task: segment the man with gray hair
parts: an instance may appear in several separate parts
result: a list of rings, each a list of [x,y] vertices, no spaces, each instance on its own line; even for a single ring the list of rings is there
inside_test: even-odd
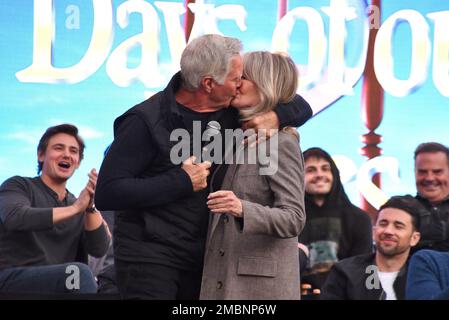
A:
[[[197,161],[193,156],[187,157],[183,163],[175,163],[170,157],[172,148],[179,142],[170,140],[171,133],[177,129],[187,130],[191,137],[196,125],[200,125],[201,135],[212,121],[220,125],[222,137],[225,129],[240,128],[237,111],[229,107],[231,100],[237,95],[240,86],[243,67],[241,53],[242,46],[239,40],[218,35],[205,35],[191,41],[184,50],[181,59],[181,71],[175,74],[165,89],[142,103],[132,108],[114,121],[114,140],[101,166],[95,198],[96,205],[102,210],[116,210],[114,242],[117,283],[122,297],[128,299],[198,299],[200,289],[205,242],[208,224],[209,211],[206,204],[208,192],[208,175],[215,168],[215,164]],[[287,125],[300,126],[311,116],[311,107],[298,95],[291,103],[279,106],[277,110],[252,121],[257,127],[269,129]],[[195,145],[203,142],[190,139],[190,151],[194,150]],[[214,180],[222,181],[222,176]]]
[[[419,144],[414,153],[415,167],[415,177],[417,192],[416,198],[426,209],[421,219],[422,223],[421,232],[422,237],[416,248],[417,250],[424,249],[428,249],[440,251],[449,251],[449,149],[445,146],[439,143],[433,142]]]

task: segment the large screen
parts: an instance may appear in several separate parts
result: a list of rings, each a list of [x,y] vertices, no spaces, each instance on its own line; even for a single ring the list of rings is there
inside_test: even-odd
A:
[[[380,7],[363,0],[302,0],[214,1],[198,0],[188,5],[184,1],[104,0],[20,0],[0,2],[0,181],[14,175],[36,176],[36,148],[39,139],[47,127],[62,123],[72,123],[79,127],[87,145],[82,165],[68,184],[68,189],[77,195],[87,181],[87,172],[94,167],[99,169],[105,148],[113,141],[113,120],[131,107],[164,88],[170,78],[179,68],[180,55],[186,44],[185,23],[187,9],[194,17],[189,40],[206,33],[217,33],[242,39],[245,51],[262,50],[287,52],[293,57],[301,74],[299,91],[312,105],[315,116],[299,129],[302,150],[316,146],[324,148],[334,157],[340,169],[345,187],[352,201],[358,205],[361,194],[376,208],[390,195],[415,193],[413,151],[419,143],[433,141],[449,145],[449,2],[438,0],[409,0],[379,1]],[[383,108],[374,109],[375,125],[368,125],[364,101],[368,98],[363,93],[367,80],[365,70],[368,54],[370,33],[374,28],[377,32],[371,61],[376,79],[383,92]],[[363,138],[370,130],[381,137],[381,155],[371,160],[360,152],[366,145]],[[378,189],[370,180],[375,173],[381,173],[381,185]]]

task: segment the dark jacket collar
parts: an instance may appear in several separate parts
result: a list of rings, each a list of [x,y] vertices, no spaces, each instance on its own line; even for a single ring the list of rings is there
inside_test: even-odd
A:
[[[422,196],[418,193],[417,194],[415,197],[415,198],[428,208],[436,207],[434,206],[436,205],[431,204],[429,200],[426,198]],[[437,205],[436,206],[439,206],[443,204],[449,204],[449,194],[446,198]]]
[[[183,117],[179,109],[178,104],[176,100],[176,93],[180,88],[182,84],[182,76],[180,70],[172,77],[166,88],[162,91],[161,100],[161,115],[170,125],[170,129],[178,128],[183,126]],[[224,108],[214,112],[210,112],[209,122],[211,120],[221,121],[223,114],[229,113],[233,114],[230,118],[234,120],[229,126],[228,124],[227,127],[233,128],[236,115],[236,110],[230,109],[234,112],[227,112],[228,108]]]
[[[408,258],[406,262],[403,266],[399,271],[399,272],[393,284],[393,288],[395,292],[397,300],[405,300],[405,295],[406,283],[409,259]],[[379,300],[385,300],[386,298],[386,294],[382,287],[381,283],[379,283],[380,285],[380,289],[378,290],[376,295],[379,297]],[[376,255],[374,252],[373,254],[367,255],[370,256],[370,260],[369,260],[372,265],[376,265],[375,259]]]
[[[173,76],[166,87],[162,92],[161,104],[168,107],[161,110],[162,114],[168,115],[171,114],[176,114],[180,115],[179,109],[177,108],[176,97],[176,93],[181,86],[182,81],[181,72],[179,71]]]
[[[176,100],[176,93],[181,86],[182,82],[181,72],[179,71],[173,76],[165,89],[161,93],[161,116],[166,122],[170,126],[169,130],[170,129],[178,128],[183,126],[182,121],[182,116],[178,107]]]

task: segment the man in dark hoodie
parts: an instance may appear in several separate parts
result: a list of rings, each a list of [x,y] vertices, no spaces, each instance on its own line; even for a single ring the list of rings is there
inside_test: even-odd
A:
[[[410,256],[410,249],[416,245],[420,238],[420,214],[423,209],[419,202],[411,196],[395,196],[388,200],[380,209],[373,231],[373,236],[376,246],[376,252],[371,254],[364,254],[342,260],[333,266],[322,289],[321,299],[340,300],[401,300],[405,299],[408,260]]]
[[[307,219],[305,227],[299,238],[299,243],[305,245],[309,252],[307,262],[301,261],[306,268],[302,272],[302,283],[310,284],[315,289],[320,289],[324,283],[331,267],[339,260],[361,254],[372,252],[371,221],[368,214],[352,204],[348,198],[341,183],[338,169],[329,154],[320,148],[310,148],[303,153],[305,164],[305,203]],[[300,250],[300,256],[304,256]]]

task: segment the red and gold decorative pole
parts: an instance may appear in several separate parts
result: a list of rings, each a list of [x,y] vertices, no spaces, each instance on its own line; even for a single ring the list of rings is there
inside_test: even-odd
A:
[[[378,28],[371,26],[369,33],[369,40],[366,64],[364,72],[363,87],[362,86],[361,116],[364,123],[369,132],[361,136],[361,141],[365,144],[360,150],[361,154],[366,156],[369,160],[382,154],[382,150],[378,145],[382,140],[382,136],[374,132],[379,126],[382,120],[384,103],[384,92],[376,77],[374,70],[374,46]],[[362,208],[368,212],[373,220],[377,210],[367,202],[365,198],[361,195],[362,204]],[[381,20],[381,0],[372,0],[372,6],[378,7],[379,17],[379,23]],[[381,185],[381,175],[378,173],[373,176],[373,183],[380,188]]]
[[[185,0],[184,2],[186,10],[186,14],[184,22],[184,28],[186,43],[188,42],[195,18],[193,13],[189,10],[188,5],[191,3],[195,3],[195,0]]]
[[[278,0],[278,20],[281,20],[285,15],[287,11],[288,4],[288,0]]]

